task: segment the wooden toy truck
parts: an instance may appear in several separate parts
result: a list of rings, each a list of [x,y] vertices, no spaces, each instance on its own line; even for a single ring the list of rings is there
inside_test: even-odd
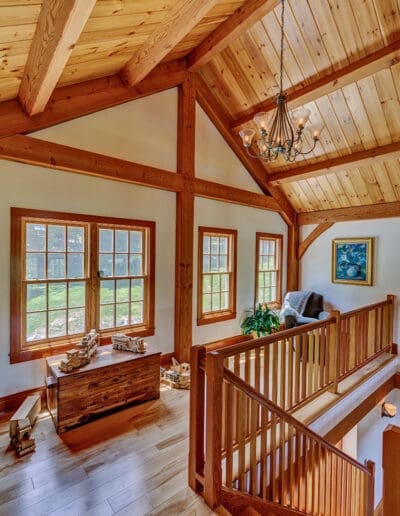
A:
[[[32,428],[41,409],[41,402],[39,394],[27,397],[19,408],[14,414],[10,420],[10,430],[9,428],[11,442],[15,448],[18,456],[22,456],[35,450],[35,443],[34,439],[31,435]]]

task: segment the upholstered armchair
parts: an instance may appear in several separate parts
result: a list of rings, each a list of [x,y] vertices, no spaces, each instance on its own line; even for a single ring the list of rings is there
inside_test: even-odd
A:
[[[288,292],[285,297],[280,315],[281,321],[285,323],[285,327],[286,329],[324,319],[329,317],[329,312],[324,311],[323,304],[323,296],[317,293],[310,291],[296,291],[292,292]]]

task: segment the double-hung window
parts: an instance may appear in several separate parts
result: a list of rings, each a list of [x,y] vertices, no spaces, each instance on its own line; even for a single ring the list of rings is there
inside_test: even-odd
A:
[[[201,325],[234,318],[236,317],[236,253],[237,231],[235,230],[199,227],[199,240],[198,247],[199,251],[198,270],[198,316],[197,323]]]
[[[150,222],[11,208],[11,363],[41,357],[53,352],[59,352],[77,342],[93,327],[101,333],[104,343],[116,331],[131,334],[150,335],[154,333],[154,223]]]
[[[283,239],[282,235],[263,233],[256,233],[256,263],[255,286],[255,302],[256,306],[260,303],[264,303],[277,306],[281,304],[281,290],[282,268],[282,243]]]

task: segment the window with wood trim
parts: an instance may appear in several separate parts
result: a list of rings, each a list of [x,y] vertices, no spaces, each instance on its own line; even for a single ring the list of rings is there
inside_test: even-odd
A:
[[[236,317],[236,261],[237,231],[235,230],[199,227],[199,238],[198,249],[199,253],[198,268],[198,325],[231,319]]]
[[[280,305],[282,300],[281,295],[282,271],[282,245],[283,239],[282,235],[263,233],[256,233],[256,246],[255,305],[256,306],[260,303],[265,303],[269,305]]]
[[[154,223],[150,222],[11,208],[11,362],[28,360],[61,351],[77,342],[92,328],[96,328],[102,336],[102,342],[108,342],[113,332],[122,332],[144,336],[154,334]]]

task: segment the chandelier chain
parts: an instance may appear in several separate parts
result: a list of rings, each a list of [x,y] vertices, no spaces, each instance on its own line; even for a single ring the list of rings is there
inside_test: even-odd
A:
[[[286,1],[282,0],[281,17],[281,32],[280,53],[280,93],[284,92],[283,91],[283,64],[284,42],[284,18],[285,6],[285,2]]]
[[[281,12],[280,20],[281,24],[279,82],[279,92],[276,99],[276,110],[271,120],[269,114],[263,112],[255,114],[254,121],[259,128],[260,137],[255,140],[259,150],[256,154],[252,154],[251,149],[252,141],[255,134],[254,130],[250,128],[246,128],[239,131],[249,156],[271,162],[274,161],[280,156],[289,162],[295,161],[300,156],[304,156],[313,152],[319,139],[319,133],[322,127],[313,126],[312,131],[312,138],[313,142],[307,150],[303,150],[304,139],[303,134],[304,128],[310,116],[310,110],[305,108],[300,108],[293,112],[290,117],[287,105],[287,98],[283,88],[284,57],[285,19],[285,0],[281,0]]]

